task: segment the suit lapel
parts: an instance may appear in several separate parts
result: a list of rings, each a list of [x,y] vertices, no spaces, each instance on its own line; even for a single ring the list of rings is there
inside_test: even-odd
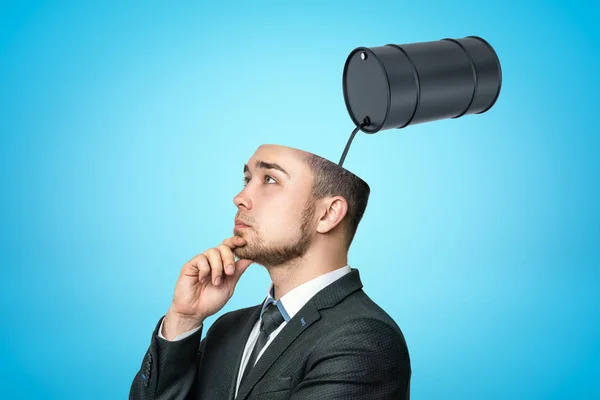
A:
[[[272,365],[298,336],[311,325],[320,318],[320,313],[310,300],[286,325],[272,341],[250,372],[240,387],[238,393],[236,400],[244,400],[255,385],[263,376]],[[304,323],[301,322],[301,316]]]
[[[240,387],[238,393],[236,400],[245,400],[252,389],[281,355],[293,342],[298,337],[315,322],[321,318],[320,309],[332,307],[338,303],[353,292],[362,288],[358,270],[352,268],[352,271],[323,289],[319,292],[301,308],[298,312],[284,327],[278,335],[274,338],[248,375]],[[245,337],[249,335],[250,331],[249,329]],[[241,364],[241,356],[238,363]],[[234,394],[235,392],[235,380],[234,382]],[[254,323],[258,317],[257,313]],[[237,369],[239,373],[239,364]]]

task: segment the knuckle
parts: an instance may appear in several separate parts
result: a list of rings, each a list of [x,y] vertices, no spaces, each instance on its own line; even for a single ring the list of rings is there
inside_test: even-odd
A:
[[[200,265],[199,270],[203,272],[206,272],[211,270],[210,265],[208,263],[204,263]]]
[[[208,257],[214,257],[218,251],[216,248],[211,248],[207,250],[206,250],[204,254]]]
[[[230,254],[232,254],[232,253],[231,249],[226,245],[222,244],[218,246],[218,248],[220,251],[222,255],[226,256]]]
[[[209,264],[208,260],[206,256],[202,254],[203,255],[198,256],[197,260],[197,264],[199,269],[204,269],[209,268]]]
[[[197,264],[199,266],[206,262],[206,258],[204,254],[200,254],[190,261],[193,265],[194,263]]]

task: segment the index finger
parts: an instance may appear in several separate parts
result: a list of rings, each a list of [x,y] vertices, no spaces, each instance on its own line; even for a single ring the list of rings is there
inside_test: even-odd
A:
[[[234,248],[242,246],[246,244],[246,240],[243,238],[238,236],[234,236],[229,238],[228,238],[223,241],[223,244],[227,246],[231,249],[233,250]]]

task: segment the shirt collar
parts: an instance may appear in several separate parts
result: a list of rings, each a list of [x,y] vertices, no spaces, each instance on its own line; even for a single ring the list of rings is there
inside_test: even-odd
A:
[[[273,296],[274,286],[272,283],[268,290],[267,297],[261,309],[261,316],[267,306],[271,303],[275,303],[287,323],[314,295],[327,286],[351,271],[351,267],[348,265],[319,276],[296,287],[276,301]]]

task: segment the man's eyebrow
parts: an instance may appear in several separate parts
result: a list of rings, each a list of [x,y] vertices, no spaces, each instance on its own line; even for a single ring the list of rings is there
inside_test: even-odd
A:
[[[271,163],[263,161],[258,160],[254,163],[256,168],[269,169],[274,169],[282,172],[288,176],[288,178],[290,177],[289,173],[286,170],[276,163]],[[249,168],[248,168],[247,164],[244,164],[244,168],[243,173],[249,172]]]

